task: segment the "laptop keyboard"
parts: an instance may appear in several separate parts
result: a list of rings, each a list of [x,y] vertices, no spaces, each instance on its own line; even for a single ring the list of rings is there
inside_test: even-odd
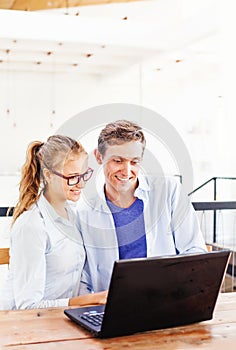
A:
[[[81,316],[81,318],[85,320],[91,324],[95,326],[101,326],[102,324],[104,313],[105,312],[101,312],[92,311],[88,312],[84,312]]]

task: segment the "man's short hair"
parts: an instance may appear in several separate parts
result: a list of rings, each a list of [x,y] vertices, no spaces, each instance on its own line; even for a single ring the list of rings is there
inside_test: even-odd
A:
[[[108,124],[104,127],[100,133],[98,140],[98,151],[104,156],[108,145],[119,145],[128,142],[134,141],[138,141],[142,144],[143,148],[143,153],[146,145],[146,140],[141,128],[137,123],[126,120],[118,120]]]

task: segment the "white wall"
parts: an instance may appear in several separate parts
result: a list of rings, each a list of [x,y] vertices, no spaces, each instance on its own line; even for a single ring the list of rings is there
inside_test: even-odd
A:
[[[35,26],[32,37],[41,38],[45,36],[52,40],[56,34],[65,35],[65,31],[61,30],[60,22],[68,24],[67,30],[73,38],[80,36],[80,26],[76,27],[78,23],[91,27],[83,38],[83,44],[87,41],[91,44],[95,39],[95,33],[90,25],[98,15],[99,21],[113,20],[127,30],[128,41],[134,49],[133,39],[145,48],[145,43],[140,36],[155,24],[164,25],[156,28],[154,35],[145,39],[154,45],[159,42],[161,54],[137,65],[120,70],[109,76],[99,76],[75,73],[50,73],[22,71],[14,72],[6,64],[0,64],[0,174],[19,172],[24,159],[26,148],[29,142],[36,139],[44,140],[53,133],[69,118],[83,110],[98,105],[115,102],[140,104],[156,111],[169,121],[179,132],[191,154],[195,177],[194,188],[213,176],[234,176],[235,168],[233,159],[235,119],[235,100],[234,96],[236,76],[234,65],[236,55],[233,43],[235,30],[234,11],[235,7],[234,0],[225,1],[155,1],[155,10],[150,17],[143,17],[144,25],[140,27],[140,10],[139,6],[133,11],[133,4],[111,6],[103,13],[102,6],[81,9],[80,20],[74,16],[55,16],[53,30],[49,13],[45,14],[49,20],[48,37],[45,29]],[[127,38],[119,37],[118,32],[104,30],[105,34],[97,28],[101,36],[116,48],[117,52],[120,46]],[[28,13],[24,20],[25,27],[19,26],[20,38],[30,37],[28,28],[39,14]],[[8,27],[7,23],[2,29],[9,37],[14,38],[14,27]],[[129,18],[127,22],[117,21],[129,10]],[[235,185],[225,194],[236,196]],[[7,61],[3,44],[1,44],[0,57],[4,56]],[[141,14],[148,5],[140,2]],[[175,58],[182,58],[182,62],[176,63]],[[28,59],[34,62],[38,52],[36,56]],[[165,28],[161,33],[157,32],[160,28]],[[199,17],[190,17],[198,13]],[[19,11],[13,15],[18,17]],[[14,53],[10,58],[14,61]],[[78,29],[69,31],[72,27]],[[134,35],[137,29],[139,35]],[[180,51],[175,51],[175,45]],[[40,53],[45,56],[45,52]]]
[[[0,110],[1,124],[0,135],[1,145],[0,152],[1,156],[0,173],[14,172],[19,171],[24,160],[26,148],[29,142],[33,140],[44,140],[58,128],[66,119],[71,117],[83,108],[88,108],[89,102],[88,96],[93,95],[93,91],[96,87],[96,79],[91,80],[89,76],[76,79],[69,75],[65,76],[62,75],[55,78],[53,84],[51,74],[43,73],[11,72],[11,76],[7,76],[0,70]],[[11,113],[6,113],[8,108]],[[51,113],[55,109],[55,114]]]
[[[0,153],[1,157],[0,174],[19,172],[24,160],[26,148],[29,142],[38,139],[43,141],[57,130],[64,121],[85,109],[98,105],[115,102],[140,104],[157,112],[165,118],[178,130],[191,154],[195,179],[195,187],[213,176],[234,176],[234,166],[231,161],[230,153],[228,148],[230,143],[227,131],[232,130],[236,123],[231,120],[231,116],[226,113],[221,83],[222,79],[218,66],[209,69],[210,65],[206,64],[197,64],[194,70],[185,72],[184,66],[172,68],[172,73],[151,71],[149,62],[140,65],[136,65],[127,70],[104,78],[86,75],[56,74],[53,79],[51,73],[8,72],[0,71],[0,115],[1,121],[0,138],[1,142]]]
[[[25,156],[26,148],[29,142],[36,139],[45,140],[49,135],[54,133],[67,119],[88,108],[98,105],[115,102],[140,104],[157,112],[165,118],[178,130],[191,154],[195,177],[194,188],[213,176],[235,176],[234,153],[235,143],[234,139],[235,119],[236,106],[234,97],[236,72],[234,65],[236,54],[234,42],[235,25],[234,16],[234,1],[230,0],[226,4],[222,1],[217,1],[217,5],[211,13],[207,7],[199,8],[200,18],[210,20],[205,22],[205,27],[208,22],[214,21],[213,32],[202,38],[202,26],[191,25],[191,21],[185,22],[183,37],[187,40],[186,31],[196,31],[195,36],[196,41],[188,42],[187,51],[183,47],[179,54],[183,62],[175,63],[178,53],[173,50],[172,56],[167,54],[149,58],[149,60],[106,76],[98,76],[86,74],[45,72],[13,71],[8,67],[1,64],[0,69],[0,174],[5,174],[19,172]],[[180,11],[175,20],[182,18],[184,13],[194,9],[185,1],[181,7],[181,2],[173,2]],[[172,19],[167,6],[164,12],[169,21],[167,26],[171,28]],[[225,193],[233,198],[236,194],[235,185]],[[57,23],[68,18],[64,16],[54,18]],[[177,38],[180,45],[181,32],[179,29]],[[0,56],[7,55],[1,46]],[[3,188],[0,197],[5,198]],[[154,42],[156,38],[148,38]],[[195,6],[199,3],[192,1]],[[74,24],[75,18],[71,15]]]

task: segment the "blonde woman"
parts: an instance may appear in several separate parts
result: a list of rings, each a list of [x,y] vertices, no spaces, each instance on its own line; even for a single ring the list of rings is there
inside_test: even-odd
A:
[[[66,136],[55,135],[48,138],[47,142],[33,142],[29,145],[25,163],[22,170],[22,175],[20,186],[19,200],[14,211],[10,245],[10,265],[6,284],[0,295],[0,309],[18,309],[39,308],[74,305],[81,306],[95,304],[102,304],[106,302],[107,291],[91,294],[83,294],[80,284],[80,280],[85,260],[85,252],[80,234],[76,227],[74,214],[67,201],[75,202],[79,200],[81,191],[92,175],[93,170],[88,167],[88,159],[87,154],[80,143]]]

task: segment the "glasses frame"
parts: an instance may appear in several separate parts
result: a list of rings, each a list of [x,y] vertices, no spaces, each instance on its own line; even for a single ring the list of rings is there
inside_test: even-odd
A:
[[[67,180],[67,185],[72,187],[73,186],[77,185],[81,180],[81,179],[85,182],[86,182],[91,178],[94,171],[95,170],[89,167],[87,171],[85,173],[72,176],[66,176],[54,170],[51,170],[52,173],[62,178]],[[77,178],[77,182],[75,184],[71,184],[69,183],[70,179],[75,179],[73,178]],[[90,176],[86,181],[85,179],[85,175],[88,175],[86,174],[90,174]]]

